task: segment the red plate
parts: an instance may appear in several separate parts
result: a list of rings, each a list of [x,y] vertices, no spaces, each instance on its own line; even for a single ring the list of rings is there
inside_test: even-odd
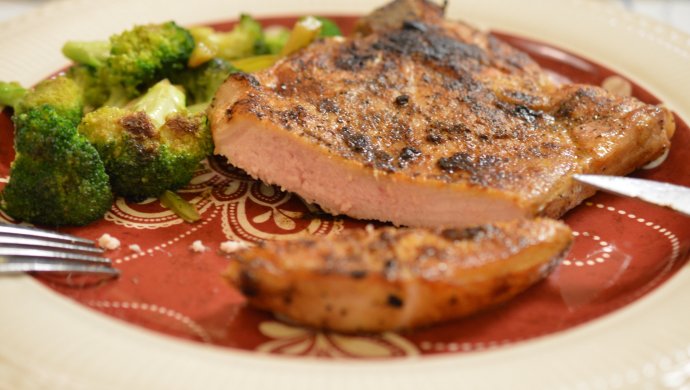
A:
[[[662,284],[687,261],[690,233],[687,219],[667,210],[633,200],[600,194],[566,215],[565,220],[576,233],[575,245],[566,259],[549,278],[510,302],[469,318],[408,333],[348,336],[314,331],[283,323],[268,314],[244,307],[242,295],[225,284],[221,275],[230,257],[219,252],[220,243],[229,240],[255,242],[268,239],[289,239],[305,235],[329,235],[344,229],[364,227],[365,222],[324,217],[296,196],[253,180],[240,171],[212,158],[180,194],[199,207],[203,220],[195,224],[186,224],[154,200],[134,204],[119,199],[104,219],[86,227],[60,230],[96,240],[105,232],[121,240],[122,247],[108,254],[122,274],[118,280],[94,283],[93,279],[77,276],[68,277],[40,276],[39,280],[57,292],[115,318],[159,332],[185,339],[227,347],[292,355],[367,357],[395,357],[419,354],[468,352],[507,345],[564,330],[605,315],[634,301]],[[575,82],[598,84],[615,73],[600,65],[545,44],[504,34],[496,35],[529,53],[547,70]],[[690,186],[689,128],[676,116],[678,127],[668,159],[658,168],[636,172],[636,176]],[[0,115],[0,144],[0,187],[5,184],[14,154],[11,148],[12,128],[8,113]],[[658,104],[659,100],[635,84],[632,94],[647,103]],[[335,18],[345,31],[351,29],[356,18]],[[189,249],[194,240],[201,240],[208,250],[201,254]],[[264,20],[266,25],[277,24],[292,25],[294,18]],[[137,253],[128,247],[133,244],[139,245],[144,253]],[[14,221],[0,212],[0,220]],[[231,24],[215,26],[226,30]]]

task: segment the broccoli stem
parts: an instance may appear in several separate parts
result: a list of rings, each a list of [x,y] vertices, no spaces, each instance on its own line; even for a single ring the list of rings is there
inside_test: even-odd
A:
[[[279,56],[270,54],[268,55],[262,55],[244,58],[230,62],[234,67],[241,71],[249,73],[259,71],[270,67],[278,60]]]
[[[283,56],[289,55],[307,46],[316,39],[319,35],[323,24],[316,18],[309,16],[298,21],[293,28],[287,41],[280,54]]]
[[[0,107],[5,106],[15,107],[18,103],[26,94],[27,90],[21,86],[18,82],[4,82],[0,81]]]
[[[191,223],[198,221],[201,218],[195,206],[185,200],[175,193],[167,189],[159,198],[162,205],[168,208],[185,221]]]
[[[110,55],[111,46],[108,41],[69,41],[63,46],[62,51],[63,55],[77,63],[88,65],[94,67],[99,67],[103,66],[105,62]]]

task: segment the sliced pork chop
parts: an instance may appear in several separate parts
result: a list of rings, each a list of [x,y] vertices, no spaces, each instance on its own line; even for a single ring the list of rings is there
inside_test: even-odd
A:
[[[571,179],[574,173],[627,174],[663,153],[675,129],[672,114],[664,108],[613,95],[600,88],[586,85],[555,85],[531,58],[488,34],[461,23],[442,20],[440,8],[420,0],[400,0],[391,20],[373,14],[359,26],[367,35],[321,40],[258,74],[234,74],[218,91],[209,114],[217,153],[253,176],[298,194],[331,213],[410,226],[466,226],[533,216],[558,217],[595,192]]]
[[[372,231],[350,230],[336,236],[289,241],[267,242],[260,246],[234,253],[226,278],[244,293],[251,305],[270,311],[304,325],[346,332],[370,331],[374,332],[415,328],[465,316],[509,299],[543,278],[556,265],[571,244],[571,231],[563,223],[546,219],[515,221],[466,229],[429,230],[420,228],[402,229],[388,227]]]

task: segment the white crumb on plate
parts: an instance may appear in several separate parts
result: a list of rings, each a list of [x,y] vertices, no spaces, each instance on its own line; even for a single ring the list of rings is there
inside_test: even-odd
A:
[[[227,254],[232,253],[238,250],[248,248],[250,245],[244,242],[234,241],[225,241],[220,244],[220,251]]]
[[[116,238],[106,233],[105,232],[98,240],[98,244],[101,248],[109,250],[114,250],[120,247],[120,241]]]
[[[133,245],[129,245],[129,249],[136,253],[140,254],[144,252],[139,245],[135,244],[131,244]]]
[[[191,244],[190,249],[194,252],[195,252],[199,253],[204,252],[208,249],[203,243],[201,240],[196,240]]]

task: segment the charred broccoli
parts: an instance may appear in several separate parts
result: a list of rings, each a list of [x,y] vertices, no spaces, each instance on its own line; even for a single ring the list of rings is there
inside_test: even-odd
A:
[[[73,119],[62,115],[60,110],[49,104],[41,104],[37,106],[28,106],[15,116],[16,129],[15,142],[16,157],[11,166],[10,179],[2,194],[2,208],[12,217],[37,224],[52,225],[84,225],[100,218],[111,207],[112,199],[109,181],[97,152],[85,138],[77,132]]]
[[[166,190],[173,190],[188,184],[199,163],[212,151],[212,140],[204,113],[193,114],[188,112],[184,92],[166,79],[156,84],[143,95],[125,107],[102,107],[86,115],[79,126],[79,132],[88,138],[98,151],[104,163],[115,193],[131,199],[140,199],[159,196]]]

